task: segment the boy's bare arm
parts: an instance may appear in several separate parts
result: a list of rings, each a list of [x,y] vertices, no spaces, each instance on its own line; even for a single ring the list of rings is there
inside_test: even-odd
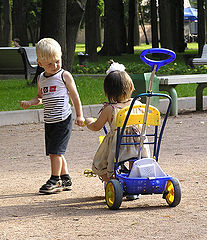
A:
[[[70,98],[72,102],[76,112],[76,119],[75,123],[80,126],[84,126],[84,122],[85,120],[83,116],[82,106],[81,103],[79,95],[73,78],[71,74],[69,72],[65,71],[63,75],[65,83],[69,93]]]
[[[42,104],[42,96],[41,91],[39,87],[39,85],[38,83],[37,96],[32,99],[28,101],[26,101],[24,100],[20,102],[20,106],[24,109],[26,109],[30,107],[35,105],[39,105]]]

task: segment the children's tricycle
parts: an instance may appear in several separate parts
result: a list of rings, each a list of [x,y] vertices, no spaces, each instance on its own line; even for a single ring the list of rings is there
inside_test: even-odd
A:
[[[175,52],[165,49],[151,48],[153,49],[144,50],[141,54],[141,59],[146,63],[152,67],[152,73],[150,78],[148,92],[137,95],[133,100],[130,106],[122,109],[118,113],[116,122],[117,128],[117,136],[115,160],[114,166],[115,178],[108,181],[105,187],[105,198],[109,209],[117,210],[121,205],[123,197],[126,196],[154,194],[162,194],[162,196],[170,207],[175,207],[181,202],[181,190],[179,181],[175,178],[169,175],[165,174],[158,164],[158,159],[162,137],[169,113],[172,99],[168,95],[159,93],[152,93],[151,89],[154,75],[158,68],[172,62],[175,58]],[[155,107],[149,105],[151,96],[167,98],[169,104],[164,118],[161,125],[160,111]],[[129,159],[119,162],[119,154],[121,145],[136,145],[138,149],[138,158]],[[141,158],[141,155],[143,144],[149,144],[153,146],[153,158]],[[140,134],[131,135],[126,133],[125,128],[135,124],[142,124],[142,129]],[[167,54],[169,58],[159,61],[149,60],[145,55],[152,53],[162,53]],[[141,97],[146,97],[146,104],[136,105],[136,100]],[[122,141],[122,138],[133,137],[140,140],[133,142]],[[142,114],[136,112],[137,107],[139,110],[143,109]]]

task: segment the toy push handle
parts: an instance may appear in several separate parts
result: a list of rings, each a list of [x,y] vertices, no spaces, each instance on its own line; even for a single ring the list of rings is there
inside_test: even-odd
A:
[[[176,55],[172,50],[161,48],[150,48],[152,49],[147,49],[143,51],[142,52],[140,56],[141,60],[147,64],[151,66],[151,70],[153,70],[155,65],[157,65],[156,72],[157,72],[159,68],[170,63],[171,62],[175,60],[176,56]],[[152,54],[153,53],[160,53],[165,54],[171,56],[168,58],[163,60],[157,61],[149,59],[145,56],[148,54]]]

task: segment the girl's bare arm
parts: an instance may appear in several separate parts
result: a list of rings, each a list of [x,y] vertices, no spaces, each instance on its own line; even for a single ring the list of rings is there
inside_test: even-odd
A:
[[[97,120],[98,121],[94,121],[94,119],[92,118],[86,118],[85,123],[86,121],[87,128],[93,131],[98,131],[103,128],[106,123],[111,121],[112,115],[112,111],[113,111],[111,106],[109,105],[105,107],[102,111],[100,115]]]

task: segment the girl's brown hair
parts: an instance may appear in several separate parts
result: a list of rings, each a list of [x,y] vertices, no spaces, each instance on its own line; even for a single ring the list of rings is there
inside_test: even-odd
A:
[[[105,94],[108,99],[110,103],[117,102],[119,102],[130,98],[132,93],[135,89],[134,90],[134,85],[132,80],[130,76],[124,71],[112,71],[114,72],[110,72],[106,77],[104,81],[104,90]]]

